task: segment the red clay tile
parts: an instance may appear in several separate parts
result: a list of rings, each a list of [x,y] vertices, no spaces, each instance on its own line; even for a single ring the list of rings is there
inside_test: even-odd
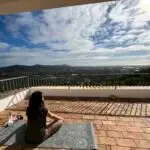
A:
[[[131,132],[123,132],[124,138],[138,139],[143,139],[141,135],[141,133]]]
[[[141,133],[142,138],[146,140],[150,140],[150,133]]]
[[[127,126],[131,125],[130,124],[130,122],[126,121],[116,121],[116,125]]]
[[[100,130],[96,132],[96,135],[102,137],[107,137],[106,131],[102,131]]]
[[[132,132],[144,132],[143,128],[139,127],[127,127],[127,131]]]
[[[107,117],[105,116],[101,116],[95,115],[95,119],[103,120],[107,120]]]
[[[99,144],[113,145],[116,145],[117,144],[115,138],[103,137],[98,137],[98,140]]]
[[[135,144],[134,140],[130,139],[118,138],[116,138],[117,142],[118,145],[122,146],[135,147],[136,147],[136,142]]]
[[[92,123],[95,124],[102,124],[102,121],[97,119],[96,120],[92,120]]]
[[[104,131],[108,130],[112,130],[111,126],[109,125],[104,125],[96,124],[96,129],[99,130],[106,130]]]
[[[127,127],[125,126],[111,126],[112,130],[117,131],[127,131]]]
[[[82,116],[84,115],[80,114],[74,114],[70,116],[72,117],[70,118],[75,119],[82,119],[83,117]]]
[[[111,146],[109,145],[100,145],[102,144],[98,145],[99,150],[111,150]]]
[[[150,122],[144,122],[146,128],[147,126],[147,128],[150,127]]]
[[[136,148],[138,147],[134,148],[133,147],[129,149],[132,150],[150,150],[150,149],[140,148]]]
[[[135,140],[136,146],[140,148],[149,148],[150,150],[150,140]]]
[[[133,122],[130,122],[130,125],[136,127],[146,127],[146,125],[144,123],[140,122],[135,122],[137,123]]]
[[[117,146],[111,146],[111,150],[131,150],[130,147]]]
[[[107,116],[107,120],[112,121],[116,121],[118,117],[111,116]]]
[[[93,115],[83,115],[82,118],[85,119],[91,119],[89,120],[95,119],[95,116]]]
[[[134,121],[134,118],[128,117],[119,117],[119,119],[118,117],[119,121],[125,121],[129,122]]]
[[[122,132],[112,131],[107,131],[108,138],[109,137],[123,137],[123,136]]]
[[[114,121],[103,121],[101,122],[105,125],[116,125],[116,122]]]
[[[149,133],[150,133],[150,128],[143,128],[144,132]]]

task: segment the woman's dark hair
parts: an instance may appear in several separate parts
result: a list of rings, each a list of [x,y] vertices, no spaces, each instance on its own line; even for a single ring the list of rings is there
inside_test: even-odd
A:
[[[42,92],[40,91],[35,91],[30,97],[29,101],[29,105],[26,112],[28,118],[31,119],[36,119],[41,112],[42,108],[44,108],[44,101],[42,99]]]
[[[40,91],[36,91],[33,93],[32,94],[30,97],[29,102],[29,107],[33,109],[37,109],[42,107],[43,103],[42,96],[42,92]]]

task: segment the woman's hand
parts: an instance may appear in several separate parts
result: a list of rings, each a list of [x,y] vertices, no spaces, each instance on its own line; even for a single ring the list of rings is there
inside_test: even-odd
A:
[[[64,121],[64,118],[61,117],[54,114],[49,111],[48,112],[47,116],[50,118],[54,119],[55,120],[60,120]]]

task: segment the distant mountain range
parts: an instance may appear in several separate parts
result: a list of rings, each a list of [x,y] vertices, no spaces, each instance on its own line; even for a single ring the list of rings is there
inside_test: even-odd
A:
[[[75,66],[64,65],[66,64],[62,65],[35,65],[31,66],[17,65],[5,67],[1,67],[0,70],[0,78],[7,78],[28,75],[26,76],[35,75],[48,75],[65,74],[94,74],[115,73],[131,73],[137,71],[145,70],[149,70],[150,72],[150,67],[148,66],[98,66],[94,67],[90,66],[89,67]]]

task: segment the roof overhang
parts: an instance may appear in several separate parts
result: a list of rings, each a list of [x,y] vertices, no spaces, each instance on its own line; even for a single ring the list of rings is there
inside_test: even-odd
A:
[[[6,14],[15,13],[31,11],[44,9],[57,8],[61,7],[70,6],[86,4],[95,3],[105,2],[114,1],[112,0],[0,0],[0,14]]]

